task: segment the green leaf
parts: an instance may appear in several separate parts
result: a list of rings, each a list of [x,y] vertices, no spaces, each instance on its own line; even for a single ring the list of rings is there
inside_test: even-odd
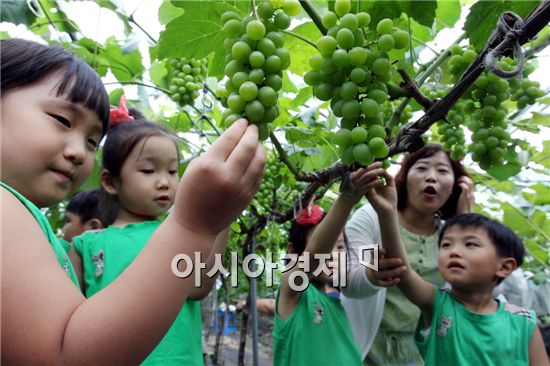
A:
[[[509,162],[501,166],[494,166],[489,169],[488,172],[490,175],[501,181],[504,181],[520,172],[522,167],[518,162]]]
[[[539,1],[527,0],[498,0],[494,1],[478,1],[472,6],[465,22],[464,28],[470,40],[470,44],[472,44],[478,52],[482,50],[493,30],[497,28],[497,23],[501,14],[507,11],[512,11],[523,18],[539,3]]]
[[[116,89],[115,89],[109,93],[109,101],[111,105],[113,105],[118,106],[120,99],[124,93],[124,89],[122,88],[118,88]]]
[[[40,21],[48,20],[48,22],[51,22],[57,30],[64,32],[71,33],[78,32],[79,30],[78,26],[71,20],[67,16],[60,8],[55,0],[38,0],[42,4],[41,9],[45,14],[45,18],[40,18]]]
[[[153,82],[158,86],[167,90],[169,86],[169,82],[167,76],[168,75],[164,62],[162,62],[158,63],[152,64],[149,70],[150,77]]]
[[[501,205],[501,209],[504,210],[503,223],[508,226],[512,229],[516,231],[520,236],[528,236],[532,235],[536,233],[526,216],[522,214],[519,210],[508,203],[504,203]]]
[[[161,24],[167,24],[174,19],[180,16],[184,13],[184,10],[179,7],[174,6],[170,0],[163,0],[158,12],[158,19]]]
[[[531,160],[532,162],[543,165],[546,168],[550,168],[550,140],[545,140],[547,141],[543,141],[543,151],[533,156]]]
[[[286,140],[290,143],[296,143],[308,138],[314,133],[309,129],[298,127],[287,127],[286,129],[285,136]]]
[[[36,16],[29,8],[26,1],[14,0],[2,0],[0,3],[0,22],[9,22],[15,24],[21,24],[28,25],[32,24],[36,20]]]
[[[309,58],[318,53],[317,49],[304,41],[288,34],[284,34],[285,42],[285,48],[287,48],[291,57],[291,64],[289,70],[298,75],[303,75],[311,69],[309,65]],[[300,25],[291,30],[291,32],[295,33],[311,41],[316,44],[318,40],[322,35],[313,22],[307,22]]]
[[[165,58],[186,57],[205,58],[211,53],[215,53],[214,58],[211,63],[210,74],[219,78],[223,77],[224,51],[223,42],[225,37],[220,19],[223,12],[230,10],[244,15],[248,8],[248,2],[242,1],[177,1],[172,4],[185,9],[184,14],[176,18],[167,24],[165,31],[161,33],[159,41],[159,58]]]
[[[144,69],[141,54],[138,49],[130,53],[124,53],[120,46],[117,44],[115,39],[111,37],[107,41],[103,49],[100,53],[100,55],[109,61],[111,71],[119,81],[140,80]]]
[[[527,187],[530,189],[536,191],[533,193],[526,191],[522,192],[523,197],[535,205],[543,205],[550,204],[550,189],[547,185],[540,183]]]
[[[303,105],[306,101],[312,97],[312,88],[310,87],[303,87],[298,93],[295,97],[290,104],[290,106],[294,109]]]
[[[124,10],[119,7],[120,3],[116,0],[94,0],[99,6],[110,10],[114,12],[119,18],[123,22],[124,26],[125,34],[132,34],[132,28],[129,21],[129,17]]]
[[[438,31],[444,28],[452,28],[460,18],[461,12],[461,5],[459,0],[448,0],[444,1],[439,1],[437,5],[436,16],[436,28]]]
[[[429,27],[431,27],[433,23],[436,16],[436,10],[438,6],[438,2],[435,0],[407,1],[401,0],[399,3],[403,12],[414,19],[420,24]]]
[[[371,17],[371,23],[370,28],[375,29],[377,23],[384,18],[399,18],[403,12],[404,13],[413,18],[419,23],[426,26],[431,27],[436,15],[437,1],[433,0],[421,0],[417,1],[397,0],[389,0],[382,3],[380,1],[372,0],[364,0],[359,2],[359,11],[365,11],[369,13]]]

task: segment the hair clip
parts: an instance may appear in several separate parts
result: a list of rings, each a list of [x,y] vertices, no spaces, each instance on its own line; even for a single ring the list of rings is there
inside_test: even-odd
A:
[[[110,111],[110,124],[109,122],[110,127],[114,127],[118,125],[129,121],[135,118],[129,114],[129,111],[126,105],[126,98],[123,94],[120,99],[119,106],[118,108],[112,108]]]
[[[304,209],[300,210],[298,214],[296,219],[296,223],[300,225],[315,225],[319,223],[324,216],[324,210],[319,206],[315,204],[311,204]]]

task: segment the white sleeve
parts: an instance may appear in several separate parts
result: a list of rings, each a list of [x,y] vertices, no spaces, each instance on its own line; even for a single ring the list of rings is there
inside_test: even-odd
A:
[[[372,284],[368,279],[366,275],[366,267],[359,262],[360,257],[370,262],[371,251],[362,251],[361,247],[374,244],[381,245],[380,233],[378,217],[371,205],[365,205],[355,212],[345,228],[345,232],[348,239],[349,248],[348,249],[347,280],[347,286],[340,288],[344,295],[349,298],[363,298],[372,296],[378,293],[381,288]]]

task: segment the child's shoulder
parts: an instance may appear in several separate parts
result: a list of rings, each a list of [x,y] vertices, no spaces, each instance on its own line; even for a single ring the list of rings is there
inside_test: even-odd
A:
[[[504,303],[503,310],[505,312],[510,314],[528,319],[534,322],[536,322],[536,316],[533,310],[527,309],[528,308],[523,308],[507,302],[508,303]]]

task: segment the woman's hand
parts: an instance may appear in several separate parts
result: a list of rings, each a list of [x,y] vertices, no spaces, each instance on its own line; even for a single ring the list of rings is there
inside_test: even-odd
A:
[[[474,183],[469,177],[465,176],[461,176],[458,180],[458,184],[461,189],[461,193],[458,200],[457,207],[457,213],[468,213],[472,212],[474,201]]]
[[[382,173],[385,180],[385,184],[379,180],[376,183],[372,188],[367,191],[366,196],[373,207],[380,216],[391,212],[397,209],[397,195],[395,183],[393,178],[387,171],[383,171]]]
[[[375,271],[367,267],[366,270],[367,278],[373,285],[381,287],[390,287],[398,284],[400,280],[399,276],[407,270],[400,258],[386,258],[386,249],[379,247],[380,252],[379,255],[378,271]]]
[[[342,190],[342,195],[346,198],[353,204],[357,203],[366,193],[368,191],[379,184],[379,177],[384,171],[381,167],[381,162],[372,164],[365,168],[361,168],[353,172],[350,176],[344,183]]]

